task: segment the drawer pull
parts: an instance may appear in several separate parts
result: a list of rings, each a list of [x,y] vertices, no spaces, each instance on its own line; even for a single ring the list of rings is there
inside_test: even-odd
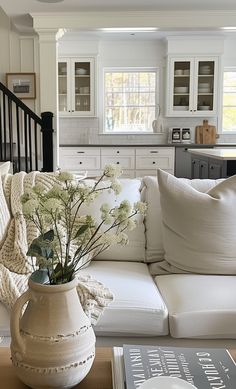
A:
[[[152,150],[152,151],[149,152],[155,154],[159,153],[160,152],[156,150]]]
[[[117,151],[117,154],[121,153],[119,152],[121,151]]]
[[[119,160],[118,162],[117,160],[116,164],[120,164]]]
[[[86,152],[82,151],[78,151],[77,153],[80,154],[84,154]]]
[[[156,164],[156,162],[154,161],[151,163]]]
[[[81,165],[82,163],[80,160],[79,164]]]

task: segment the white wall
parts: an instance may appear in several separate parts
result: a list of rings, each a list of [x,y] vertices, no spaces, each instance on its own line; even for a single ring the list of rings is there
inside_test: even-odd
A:
[[[39,66],[38,65],[38,39],[36,35],[32,36],[21,36],[11,24],[9,19],[0,6],[0,45],[1,49],[0,62],[0,81],[4,84],[6,84],[6,73],[35,72],[36,74],[36,85],[37,87],[39,74],[38,73]],[[29,106],[32,110],[38,113],[39,102],[38,99],[38,90],[36,86],[36,93],[37,97],[36,100],[23,100],[23,102]]]
[[[0,59],[0,81],[5,84],[5,73],[9,72],[10,64],[10,46],[9,42],[10,32],[10,23],[9,19],[0,7],[0,46],[1,50]]]

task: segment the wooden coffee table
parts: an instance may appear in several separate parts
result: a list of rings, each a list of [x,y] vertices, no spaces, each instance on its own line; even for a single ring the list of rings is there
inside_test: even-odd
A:
[[[74,388],[81,389],[112,389],[112,372],[111,368],[112,352],[112,348],[96,348],[96,355],[94,363],[89,373],[83,381]],[[0,388],[5,389],[25,389],[29,387],[25,385],[15,376],[11,362],[10,357],[10,348],[0,348]]]
[[[89,373],[83,381],[74,388],[78,389],[112,389],[112,370],[111,366],[112,354],[112,348],[103,348],[101,347],[96,349],[96,355],[94,363]],[[10,352],[9,348],[0,348],[0,388],[5,389],[27,389],[28,387],[19,381],[19,379],[15,376],[13,368],[11,364],[10,356]],[[236,361],[236,349],[232,350],[229,350],[234,360]]]

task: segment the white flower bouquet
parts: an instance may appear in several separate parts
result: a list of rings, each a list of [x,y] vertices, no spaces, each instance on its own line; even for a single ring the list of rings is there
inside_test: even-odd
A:
[[[37,268],[34,277],[41,277],[44,273],[43,281],[52,284],[59,284],[71,281],[77,271],[94,257],[114,244],[128,245],[128,237],[124,230],[130,230],[136,227],[137,221],[135,217],[138,213],[145,214],[146,204],[138,201],[132,207],[128,200],[122,201],[118,206],[110,208],[108,204],[103,204],[100,209],[100,221],[98,222],[90,214],[83,214],[83,205],[89,206],[102,191],[112,191],[116,194],[120,194],[121,186],[117,178],[121,173],[120,167],[108,165],[99,179],[89,184],[86,180],[76,181],[74,176],[67,172],[58,172],[58,182],[48,191],[38,185],[32,188],[30,192],[24,194],[21,199],[22,203],[23,214],[26,220],[34,224],[37,228],[39,235],[30,245],[27,254],[33,258]]]

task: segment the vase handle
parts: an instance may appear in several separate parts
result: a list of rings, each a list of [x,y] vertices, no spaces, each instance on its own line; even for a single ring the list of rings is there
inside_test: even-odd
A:
[[[21,354],[24,354],[25,350],[25,343],[20,333],[20,319],[22,315],[22,309],[26,302],[30,300],[31,298],[31,294],[30,290],[28,290],[20,296],[17,300],[12,309],[10,321],[10,326],[12,339],[14,343],[14,351],[15,355],[17,352],[17,359],[20,360],[21,358]]]

